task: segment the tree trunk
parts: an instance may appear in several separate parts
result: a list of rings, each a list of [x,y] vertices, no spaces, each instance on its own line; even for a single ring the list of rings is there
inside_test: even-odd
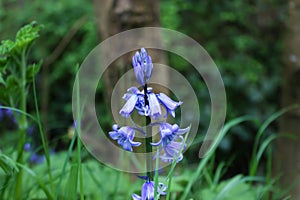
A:
[[[287,138],[278,139],[275,150],[275,158],[274,160],[276,176],[281,176],[280,183],[282,188],[286,188],[294,184],[295,187],[290,191],[291,199],[300,199],[300,148],[300,109],[298,108],[294,109],[282,116],[280,123],[280,130],[281,134],[288,134],[293,136],[293,139]],[[289,5],[289,17],[287,22],[287,26],[285,42],[283,75],[282,96],[282,106],[286,107],[291,105],[300,103],[300,0],[290,0]]]
[[[160,25],[159,14],[159,0],[148,1],[150,0],[94,0],[94,6],[97,18],[97,24],[99,32],[100,38],[103,40],[111,36],[123,31],[129,30],[134,28],[147,27],[151,26],[156,27]],[[125,55],[120,58],[110,66],[103,76],[103,79],[106,91],[106,102],[110,105],[110,99],[114,86],[119,79],[122,74],[132,67],[131,62],[131,56]],[[155,50],[154,52],[150,50],[149,53],[151,55],[153,62],[165,64],[166,59],[165,55],[160,51]],[[158,76],[167,79],[167,73],[163,71],[159,71],[159,74],[153,74],[153,76]],[[124,87],[130,87],[133,80],[130,80],[129,83],[125,83]],[[136,38],[135,43],[139,44],[139,38]]]

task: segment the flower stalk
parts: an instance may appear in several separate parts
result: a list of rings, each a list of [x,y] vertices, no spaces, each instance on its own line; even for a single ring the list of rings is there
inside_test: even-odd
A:
[[[146,116],[146,135],[145,139],[146,149],[147,157],[146,155],[146,160],[147,176],[151,179],[149,180],[153,180],[153,173],[152,152],[152,144],[151,146],[152,140],[152,127],[150,126],[151,120],[152,119],[148,116]],[[145,105],[148,106],[149,106],[149,103],[147,93],[147,84],[145,84],[144,89],[144,95]]]
[[[25,52],[26,54],[26,49],[23,49],[21,55],[21,90],[20,109],[24,112],[22,113],[21,113],[19,125],[20,135],[18,143],[18,152],[17,163],[22,165],[23,163],[23,150],[25,142],[25,138],[27,127],[27,119],[25,114],[27,109],[26,108],[26,57]],[[17,175],[15,190],[15,199],[21,199],[22,195],[22,188],[23,174],[23,170],[21,167]]]
[[[148,83],[152,74],[153,64],[151,58],[143,47],[140,52],[136,52],[132,59],[132,63],[136,79],[139,84],[143,89],[143,91],[141,91],[136,87],[129,88],[123,98],[126,102],[119,113],[126,118],[130,117],[130,116],[135,109],[138,114],[145,117],[146,127],[145,131],[140,127],[133,123],[135,127],[127,126],[120,127],[116,124],[112,126],[113,131],[109,132],[110,137],[118,143],[124,150],[133,152],[133,147],[138,147],[143,143],[134,141],[135,131],[138,131],[144,134],[145,138],[146,162],[146,176],[139,177],[146,181],[142,187],[141,196],[135,194],[131,195],[134,200],[153,200],[155,196],[157,199],[161,195],[166,195],[165,191],[167,187],[163,184],[158,182],[158,159],[164,162],[172,163],[173,162],[177,163],[181,161],[183,157],[181,147],[185,147],[185,142],[182,136],[184,134],[188,131],[189,127],[181,130],[177,124],[172,125],[166,122],[169,115],[175,118],[175,109],[183,103],[180,101],[178,102],[174,101],[165,94],[162,93],[156,94],[152,91],[152,88],[147,86]],[[152,126],[159,126],[160,140],[154,143],[152,141]],[[153,157],[153,146],[159,147]],[[153,123],[151,125],[151,119],[159,119],[159,122]],[[153,165],[153,159],[156,158],[156,166],[154,170]],[[156,179],[154,183],[153,170],[156,171]],[[165,109],[166,113],[163,117],[162,113],[162,109]]]

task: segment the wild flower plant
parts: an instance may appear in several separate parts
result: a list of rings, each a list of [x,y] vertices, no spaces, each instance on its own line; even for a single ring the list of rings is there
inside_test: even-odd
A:
[[[3,108],[5,108],[5,115],[10,117],[18,127],[19,133],[16,162],[21,166],[24,164],[24,148],[28,150],[28,144],[26,147],[26,133],[28,129],[28,116],[30,116],[27,112],[27,97],[29,85],[33,82],[34,78],[41,67],[41,62],[37,64],[27,64],[30,51],[33,44],[39,36],[39,32],[43,27],[35,22],[31,23],[26,25],[17,32],[15,40],[2,40],[0,47],[0,75],[1,103],[6,106],[0,105],[2,108],[0,111],[0,115],[3,115]],[[23,180],[23,169],[20,168],[16,176],[15,190],[14,195],[14,199],[21,199],[23,190],[22,184]],[[32,161],[41,161],[38,156],[34,156]],[[48,155],[47,160],[48,166],[50,166],[50,160]],[[52,180],[52,176],[49,169],[50,180]],[[43,146],[46,146],[43,138]],[[44,149],[47,155],[47,148]]]
[[[136,79],[143,90],[140,90],[136,87],[130,87],[127,92],[123,97],[126,102],[119,113],[126,118],[130,117],[134,110],[140,115],[145,117],[146,125],[146,131],[137,125],[120,127],[119,125],[115,124],[112,127],[113,130],[109,132],[110,137],[118,143],[124,150],[133,152],[133,148],[136,148],[142,145],[142,143],[134,140],[136,130],[145,136],[146,153],[152,153],[152,147],[158,147],[159,158],[164,162],[172,163],[174,161],[178,162],[182,160],[183,156],[181,152],[183,147],[185,146],[185,141],[182,135],[188,132],[189,127],[182,129],[176,124],[170,124],[166,122],[169,115],[175,118],[175,111],[183,102],[177,102],[173,100],[164,93],[154,93],[152,88],[147,86],[151,77],[153,68],[152,60],[145,49],[141,48],[132,58],[132,63]],[[145,180],[145,182],[142,187],[141,196],[135,194],[131,195],[134,200],[139,200],[154,199],[156,196],[165,195],[166,186],[162,183],[158,183],[156,187],[153,179],[152,166],[152,159],[156,159],[156,155],[146,159],[147,169],[147,176],[140,177]],[[160,138],[159,142],[152,142],[152,127],[158,126],[159,130]],[[163,114],[163,109],[165,109],[165,114]],[[158,121],[151,123],[152,120]]]

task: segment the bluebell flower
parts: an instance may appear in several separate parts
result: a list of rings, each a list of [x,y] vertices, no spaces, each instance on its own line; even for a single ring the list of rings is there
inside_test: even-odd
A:
[[[175,141],[179,136],[185,134],[189,129],[189,127],[188,127],[184,129],[180,129],[178,125],[176,124],[170,125],[172,124],[166,123],[161,123],[159,129],[160,136],[161,136],[159,141],[156,143],[151,143],[152,146],[159,146],[161,143],[163,147],[166,147],[171,141]]]
[[[175,116],[175,109],[183,103],[181,101],[177,102],[173,101],[173,100],[163,93],[159,93],[161,94],[157,94],[157,97],[161,104],[165,107],[166,111],[167,111],[166,116],[166,118],[169,112],[174,118]]]
[[[141,48],[140,54],[138,51],[132,58],[132,64],[134,68],[134,72],[138,83],[142,86],[144,86],[149,80],[152,74],[153,65],[151,57],[148,55],[147,51],[143,48]]]
[[[149,104],[150,112],[150,116],[154,118],[152,119],[156,119],[160,117],[161,117],[161,108],[158,100],[155,94],[151,92],[149,92],[148,95]]]
[[[142,145],[140,144],[142,143],[133,141],[135,134],[135,133],[134,129],[128,126],[123,127],[119,128],[117,124],[116,124],[112,126],[113,131],[109,132],[110,137],[114,140],[117,140],[118,145],[122,146],[124,150],[131,151],[132,153],[132,146],[135,147]]]
[[[144,91],[139,91],[137,87],[132,87],[127,90],[127,93],[122,97],[127,101],[125,104],[122,108],[119,113],[125,117],[128,118],[135,108],[140,115],[149,116],[153,117],[155,119],[161,117],[161,108],[158,100],[156,96],[152,91],[151,87],[147,88],[147,92],[146,94],[149,102],[149,106],[145,104]]]
[[[45,158],[45,156],[43,155],[39,155],[35,153],[32,153],[31,157],[30,158],[30,163],[35,164],[40,164],[44,162]]]
[[[139,106],[141,110],[143,106],[144,107],[143,99],[143,95],[136,87],[132,87],[128,89],[126,94],[123,96],[123,100],[124,99],[127,101],[120,111],[119,113],[125,117],[128,118],[133,111],[136,106]]]
[[[154,200],[154,191],[155,183],[148,178],[148,180],[144,183],[142,187],[141,196],[140,196],[136,194],[132,194],[132,196],[133,200]],[[162,183],[159,183],[158,186],[157,191],[159,196],[161,195],[165,195],[166,193],[165,191],[167,187]]]
[[[31,147],[31,145],[28,141],[27,143],[25,143],[24,147],[24,151],[30,151]]]
[[[182,140],[179,142],[172,141],[168,143],[168,145],[163,147],[164,151],[164,154],[160,156],[160,158],[163,162],[167,162],[172,163],[177,157],[177,162],[179,162],[183,159],[183,155],[181,151],[180,153],[180,150],[183,144],[183,149],[186,145],[184,144],[184,140],[182,136],[180,136],[178,137]]]

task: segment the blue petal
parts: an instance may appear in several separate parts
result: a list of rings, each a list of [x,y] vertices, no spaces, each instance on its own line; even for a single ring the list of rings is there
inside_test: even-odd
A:
[[[125,140],[122,145],[124,150],[126,150],[132,152],[132,147],[129,141],[130,140]]]
[[[153,146],[158,146],[162,143],[162,139],[161,139],[156,143],[149,143]]]
[[[140,52],[140,57],[142,60],[146,58],[148,55],[147,50],[146,52],[145,48],[141,48],[141,52],[140,50],[141,54]]]
[[[134,147],[140,146],[141,144],[141,142],[137,142],[130,140],[130,144]]]
[[[178,129],[177,134],[180,135],[184,134],[189,131],[190,127],[188,127],[184,129]]]
[[[120,134],[116,131],[113,131],[109,132],[110,137],[114,140],[117,140],[118,139]]]
[[[142,194],[141,198],[144,199],[153,200],[154,198],[154,185],[152,181],[148,181],[144,183],[142,189]]]
[[[120,111],[119,113],[123,116],[127,118],[129,117],[133,110],[135,106],[138,99],[138,96],[134,94],[127,100],[127,101],[123,107]]]
[[[168,112],[174,117],[175,117],[175,113],[174,110],[183,103],[181,101],[177,102],[173,101],[173,100],[163,93],[159,93],[161,94],[157,94],[157,97],[159,100],[164,106],[167,110],[167,112]]]
[[[148,93],[149,100],[149,104],[151,115],[154,119],[156,119],[160,117],[161,115],[161,108],[157,98],[156,99],[156,95],[154,93],[150,93],[149,95]]]
[[[132,196],[133,200],[141,200],[141,197],[140,196],[136,194],[132,194]]]
[[[138,64],[140,64],[141,59],[140,56],[139,52],[136,52],[134,56],[132,58],[132,63],[135,68]]]
[[[144,71],[141,65],[139,63],[138,65],[134,67],[134,72],[138,83],[143,86],[144,84],[145,86],[145,76]]]
[[[118,130],[119,126],[116,124],[115,123],[112,127],[113,130],[116,131]]]

